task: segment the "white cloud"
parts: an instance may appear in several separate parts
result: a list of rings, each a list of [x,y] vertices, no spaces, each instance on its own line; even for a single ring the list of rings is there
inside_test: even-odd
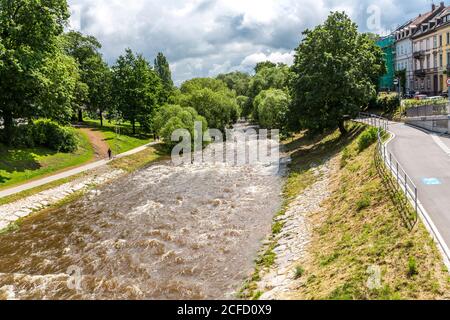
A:
[[[257,63],[266,61],[270,61],[276,63],[284,63],[290,65],[292,65],[294,57],[294,53],[293,51],[291,52],[282,53],[280,52],[273,52],[269,54],[261,53],[255,53],[245,57],[241,64],[242,66],[246,68],[250,67],[250,68],[254,67]]]
[[[367,9],[371,4],[379,5],[382,9],[381,23],[384,30],[394,27],[422,11],[429,9],[421,0],[411,0],[407,2],[387,0],[258,0],[85,0],[68,0],[75,14],[71,20],[72,27],[85,33],[96,36],[103,45],[102,51],[109,63],[113,63],[127,47],[144,54],[151,62],[160,50],[166,55],[171,63],[176,84],[196,76],[213,76],[218,73],[236,70],[250,71],[254,67],[254,63],[265,60],[288,63],[292,62],[292,51],[299,43],[304,29],[313,27],[322,22],[331,10],[345,10],[364,29],[368,18]]]

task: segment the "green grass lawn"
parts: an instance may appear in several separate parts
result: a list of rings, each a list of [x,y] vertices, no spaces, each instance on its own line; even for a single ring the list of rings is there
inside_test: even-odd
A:
[[[67,168],[78,166],[93,159],[94,155],[94,151],[86,135],[78,131],[78,136],[80,140],[80,145],[77,151],[73,153],[58,153],[47,148],[42,147],[30,148],[9,148],[0,143],[0,190],[37,178],[41,178],[45,176]]]
[[[147,134],[142,134],[139,127],[136,128],[138,134],[134,135],[132,133],[132,129],[131,124],[125,123],[117,126],[114,122],[106,120],[103,121],[103,127],[100,127],[100,120],[87,119],[85,122],[86,125],[96,128],[103,133],[106,142],[107,142],[114,154],[118,154],[123,153],[141,146],[153,141],[152,136]],[[116,127],[120,127],[120,133],[119,136],[116,132]]]

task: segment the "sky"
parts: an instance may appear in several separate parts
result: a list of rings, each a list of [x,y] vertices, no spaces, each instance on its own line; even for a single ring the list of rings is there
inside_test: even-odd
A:
[[[322,23],[331,11],[344,11],[358,24],[360,31],[369,31],[384,34],[419,14],[431,10],[431,0],[411,0],[405,1],[389,0],[223,0],[68,0],[72,14],[69,28],[97,37],[103,45],[102,50],[105,59],[111,64],[129,47],[134,51],[143,54],[151,63],[158,52],[163,52],[169,60],[174,80],[177,86],[186,80],[196,77],[208,77],[237,70],[251,72],[257,62],[269,60],[291,64],[293,60],[293,51],[302,40],[302,31]]]

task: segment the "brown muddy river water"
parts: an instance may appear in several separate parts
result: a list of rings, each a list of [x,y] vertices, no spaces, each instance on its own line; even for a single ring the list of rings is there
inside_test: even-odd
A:
[[[210,299],[233,298],[247,276],[253,271],[255,259],[262,240],[270,233],[272,217],[279,210],[282,179],[278,174],[268,173],[267,167],[255,165],[238,167],[221,164],[207,164],[174,167],[169,163],[159,163],[123,178],[63,207],[30,219],[22,225],[19,231],[0,236],[0,287],[4,297],[22,299]]]

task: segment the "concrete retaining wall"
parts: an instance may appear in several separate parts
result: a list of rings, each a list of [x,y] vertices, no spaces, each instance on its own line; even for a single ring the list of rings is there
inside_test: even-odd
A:
[[[406,119],[405,123],[425,129],[433,132],[442,133],[450,133],[450,116],[434,116],[436,117],[408,118]]]

